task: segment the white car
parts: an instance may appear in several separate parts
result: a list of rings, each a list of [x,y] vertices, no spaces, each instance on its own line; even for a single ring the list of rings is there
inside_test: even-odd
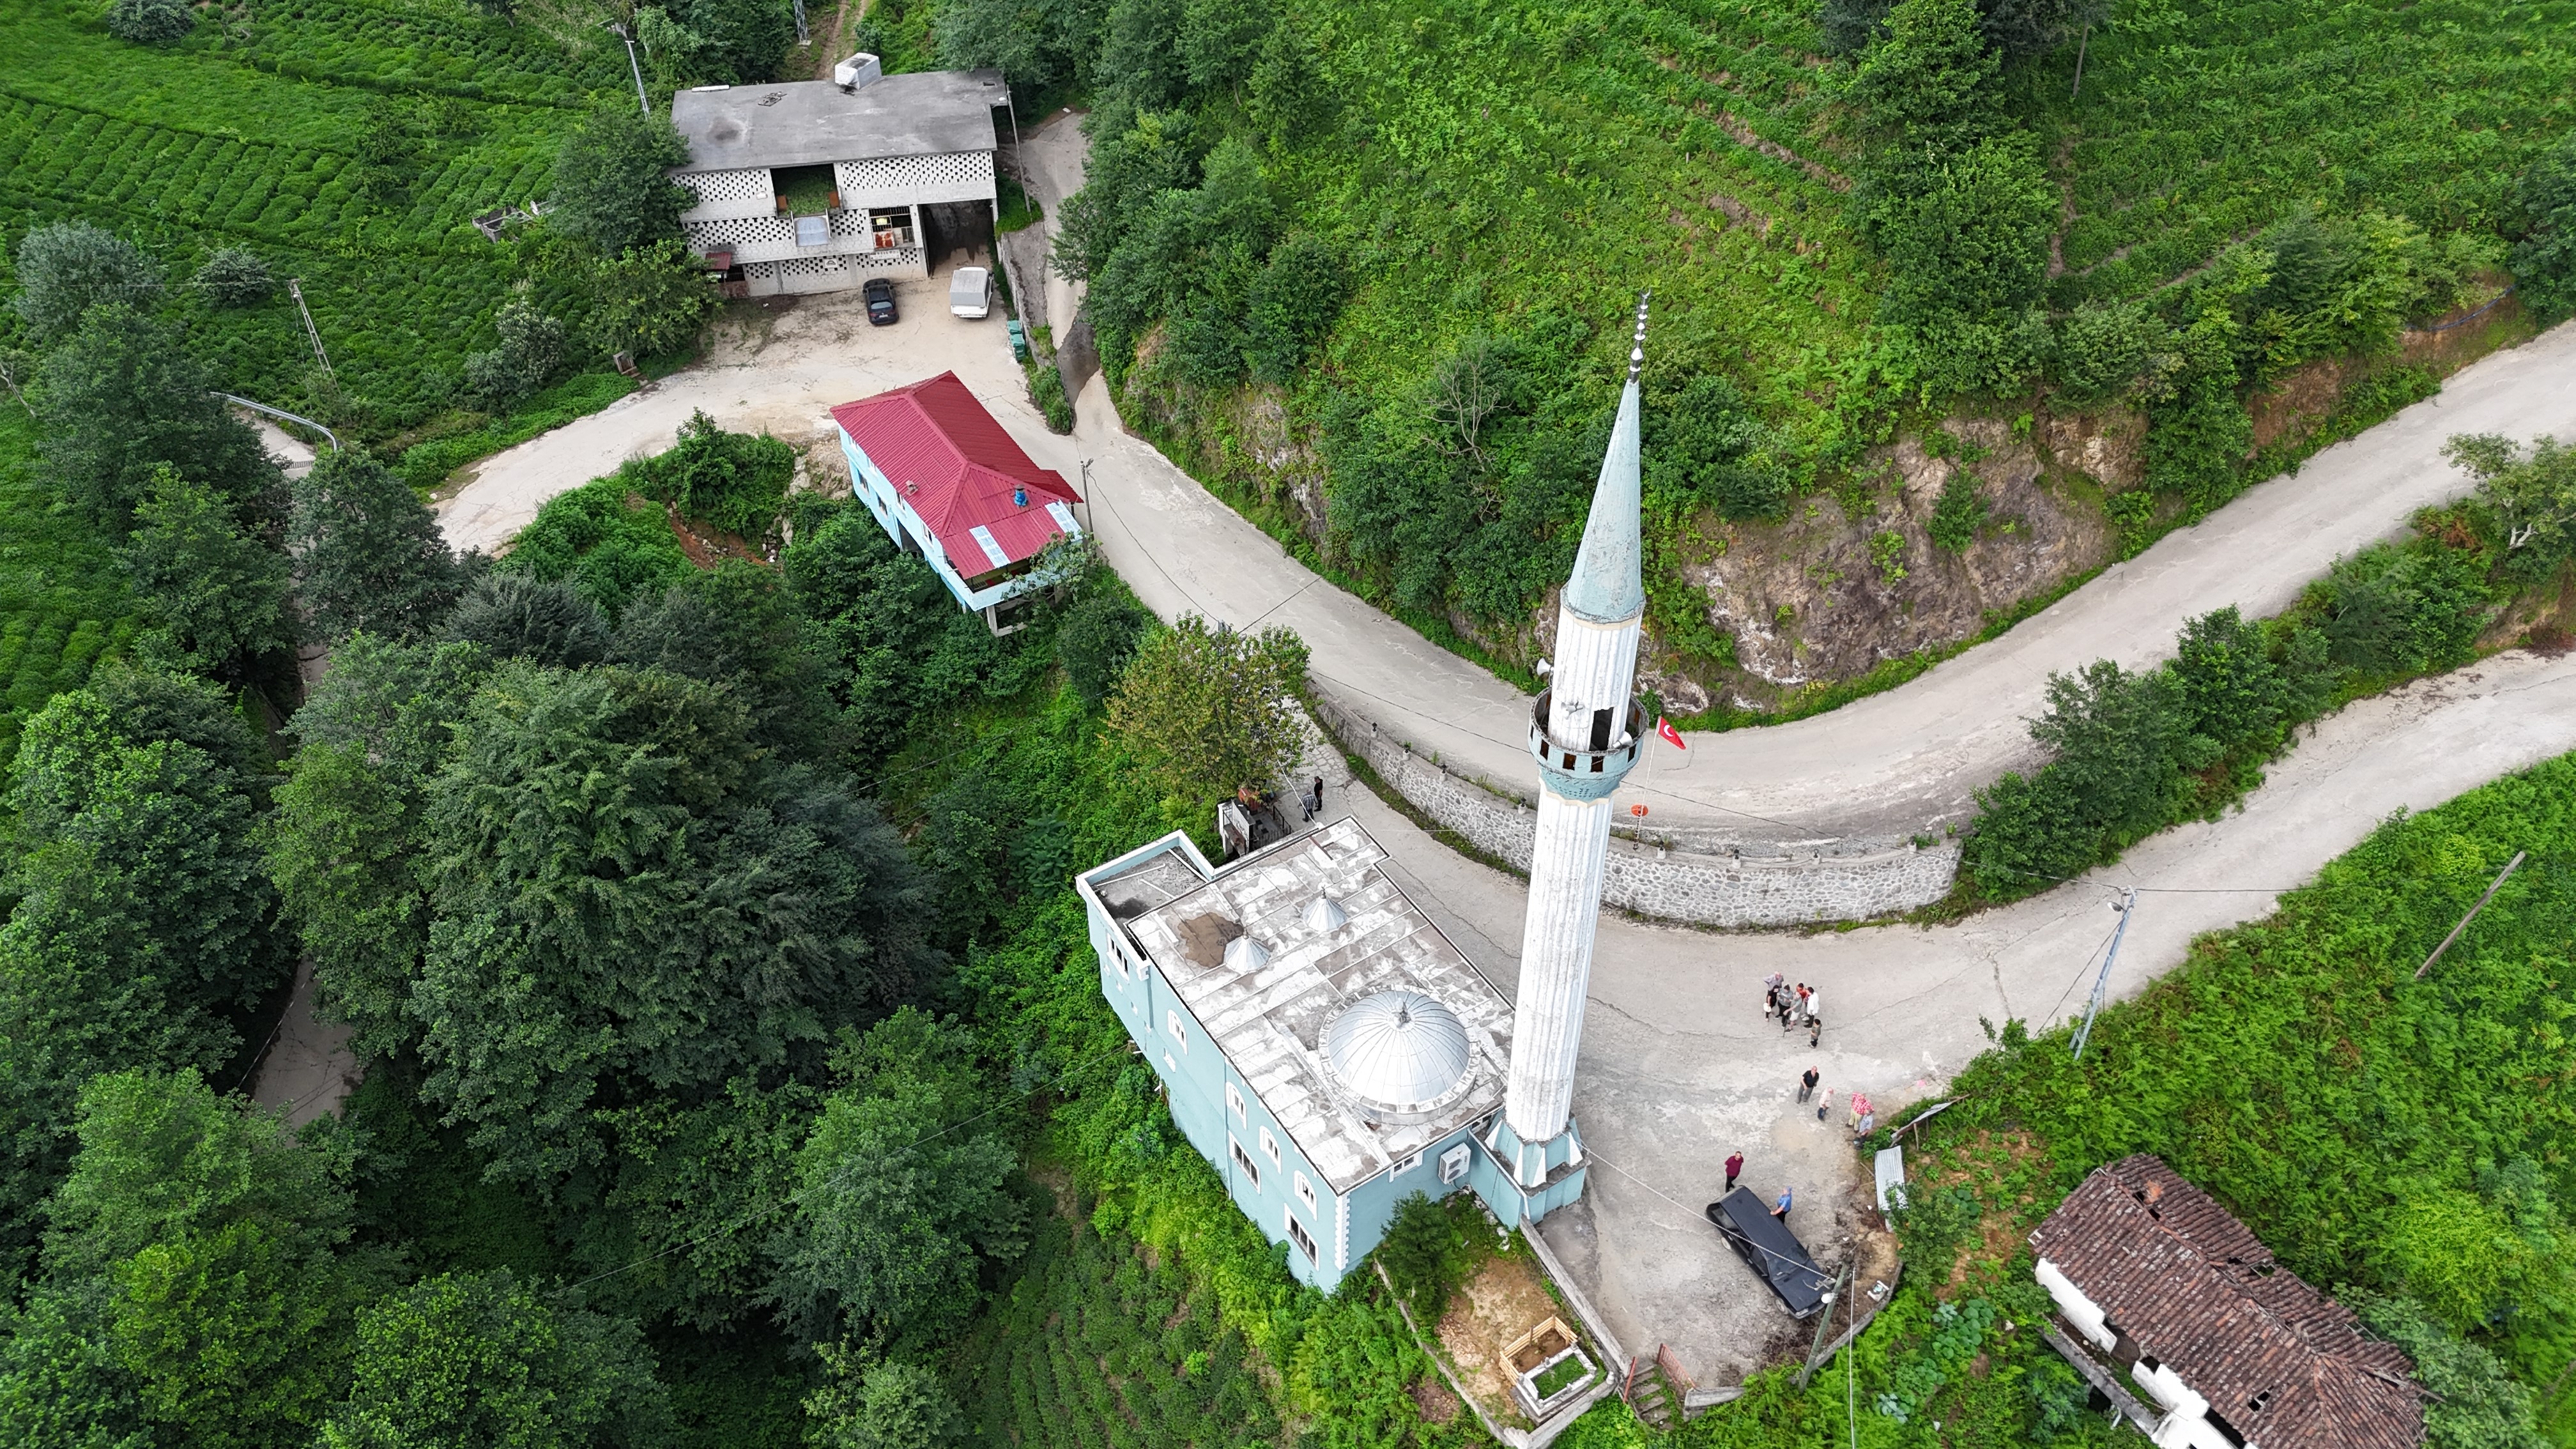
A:
[[[955,272],[949,292],[950,308],[953,316],[965,319],[982,319],[988,316],[991,302],[991,275],[989,269],[982,267],[963,267]]]

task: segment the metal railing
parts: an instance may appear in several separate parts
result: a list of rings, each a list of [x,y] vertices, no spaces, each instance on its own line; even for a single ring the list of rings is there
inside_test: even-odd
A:
[[[216,391],[210,395],[265,415],[311,428],[323,434],[336,452],[343,449],[333,430],[317,421],[232,394]]]

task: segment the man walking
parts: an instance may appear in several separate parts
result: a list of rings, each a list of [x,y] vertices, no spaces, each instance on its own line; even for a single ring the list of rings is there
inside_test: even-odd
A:
[[[1784,1224],[1792,1205],[1792,1189],[1784,1186],[1771,1213],[1774,1218]]]
[[[1817,1098],[1817,1119],[1820,1123],[1826,1121],[1829,1112],[1832,1093],[1832,1089],[1824,1089]]]
[[[1731,1192],[1742,1170],[1744,1159],[1740,1149],[1725,1160],[1725,1183],[1724,1192]]]
[[[1813,1048],[1820,1043],[1821,1023],[1820,991],[1810,990],[1805,993],[1804,1006],[1805,1017],[1810,1033],[1810,1044]]]
[[[1820,1080],[1819,1070],[1811,1066],[1802,1074],[1800,1087],[1797,1096],[1799,1103],[1805,1103],[1810,1099]]]

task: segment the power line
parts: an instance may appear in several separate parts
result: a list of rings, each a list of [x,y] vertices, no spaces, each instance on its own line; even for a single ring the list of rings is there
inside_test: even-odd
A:
[[[1587,1161],[1611,1168],[1647,1192],[1687,1214],[1689,1210],[1686,1206],[1648,1183],[1634,1173],[1603,1157],[1595,1150],[1586,1145],[1583,1153]],[[1821,1266],[1812,1262],[1800,1263],[1753,1242],[1748,1237],[1743,1240],[1748,1246],[1788,1267],[1821,1273]],[[1698,1223],[1708,1222],[1704,1213],[1692,1220]]]

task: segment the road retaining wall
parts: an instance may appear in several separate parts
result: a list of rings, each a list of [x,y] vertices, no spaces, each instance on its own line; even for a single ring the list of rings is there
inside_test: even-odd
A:
[[[1781,926],[1868,919],[1916,909],[1941,899],[1951,887],[1960,854],[1955,840],[1919,845],[1904,841],[1864,849],[1795,848],[1772,853],[1750,844],[1722,854],[1614,837],[1605,880],[1603,903],[1647,917],[1719,927]],[[1526,875],[1537,825],[1534,805],[1448,770],[1319,687],[1314,696],[1318,720],[1346,750],[1362,759],[1403,799],[1476,848]]]

